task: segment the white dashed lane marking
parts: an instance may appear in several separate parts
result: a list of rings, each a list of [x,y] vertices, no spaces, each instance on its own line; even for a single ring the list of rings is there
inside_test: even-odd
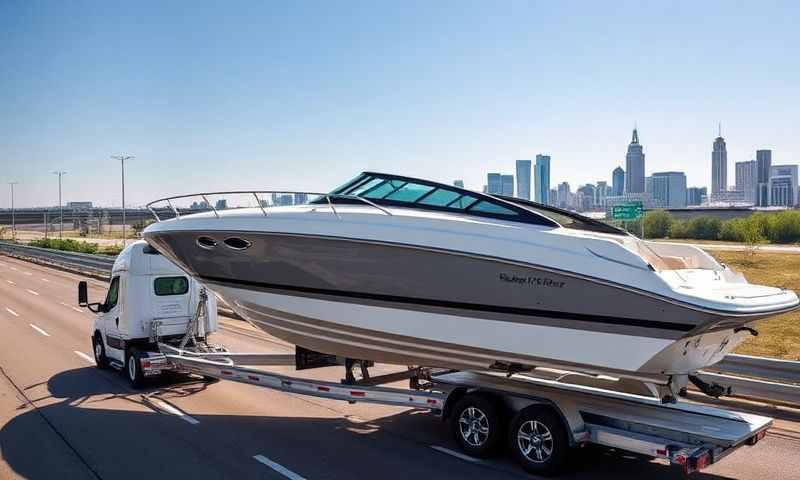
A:
[[[45,282],[50,283],[50,280],[49,280],[45,278],[41,278],[41,280]]]
[[[144,398],[155,405],[161,410],[169,414],[174,415],[187,422],[193,425],[199,424],[200,422],[192,417],[186,414],[177,408],[164,401],[157,398],[149,397]]]
[[[16,283],[10,280],[6,280],[9,284],[14,285],[16,285]]]
[[[15,311],[11,309],[6,307],[5,310],[14,316],[19,317],[19,314],[15,312]]]
[[[470,462],[475,463],[480,463],[481,461],[480,459],[466,455],[462,453],[443,447],[435,445],[431,445],[430,448],[442,453]]]
[[[33,294],[31,295],[39,296],[39,293],[35,291],[30,289],[26,289],[28,293]]]
[[[262,455],[255,455],[253,458],[257,461],[267,466],[276,472],[291,480],[305,480],[305,478],[297,474],[277,463]]]
[[[90,356],[82,352],[78,351],[74,351],[75,354],[88,362],[93,364],[95,363],[94,359]]]
[[[50,336],[49,333],[48,333],[39,327],[33,324],[29,324],[32,328],[41,334],[45,336]]]

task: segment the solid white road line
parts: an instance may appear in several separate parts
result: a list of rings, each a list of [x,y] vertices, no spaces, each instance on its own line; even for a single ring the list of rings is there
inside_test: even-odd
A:
[[[173,406],[159,399],[150,397],[149,400],[168,413],[177,416],[183,420],[193,425],[199,424],[200,422],[192,417],[186,414],[180,410]]]
[[[8,268],[12,269],[10,270],[17,271],[17,268],[12,266]]]
[[[467,455],[447,448],[435,445],[430,445],[430,448],[445,454],[450,455],[459,459],[474,463],[480,463],[481,461],[480,459],[473,457]]]
[[[6,311],[13,315],[17,317],[19,317],[19,314],[15,312],[15,311],[11,309],[6,307]]]
[[[23,271],[22,273],[29,276],[32,276],[32,273],[31,272]]]
[[[14,285],[16,285],[16,283],[10,280],[6,280],[9,284]]]
[[[45,282],[50,283],[50,280],[49,280],[45,278],[41,278],[41,280]]]
[[[78,307],[70,306],[70,308],[79,313],[84,313],[84,311]]]
[[[45,331],[39,327],[33,324],[29,324],[32,328],[41,334],[49,337],[50,335]]]
[[[262,455],[255,455],[253,458],[257,461],[267,466],[278,473],[289,479],[294,480],[305,480],[305,478],[297,474],[277,463]]]
[[[31,295],[39,296],[39,293],[30,289],[26,289],[28,293],[33,294]]]
[[[95,362],[95,360],[90,356],[82,352],[78,351],[74,351],[74,353],[88,362],[94,364]]]

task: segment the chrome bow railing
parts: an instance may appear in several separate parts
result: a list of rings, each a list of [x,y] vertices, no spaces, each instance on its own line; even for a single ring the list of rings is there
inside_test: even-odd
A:
[[[275,203],[270,204],[269,197],[263,198],[267,195],[291,195],[293,199],[291,205],[308,205],[313,204],[318,205],[320,200],[325,200],[325,204],[330,207],[331,211],[337,218],[341,218],[332,200],[343,199],[360,202],[376,209],[387,215],[393,215],[390,211],[365,198],[353,195],[347,195],[327,193],[291,191],[223,191],[219,192],[209,192],[181,195],[162,198],[149,203],[145,206],[159,222],[163,220],[156,210],[155,204],[167,203],[167,210],[172,212],[175,219],[180,219],[182,215],[206,211],[212,211],[217,218],[221,217],[218,211],[242,208],[259,208],[264,216],[269,216],[269,208],[283,205]],[[228,207],[220,208],[216,207],[209,201],[209,197],[223,195],[227,196],[236,195],[252,196],[256,202],[256,206]],[[175,204],[177,200],[185,200],[187,199],[202,199],[204,207],[184,209],[183,214]],[[295,202],[299,198],[305,199],[301,202]]]

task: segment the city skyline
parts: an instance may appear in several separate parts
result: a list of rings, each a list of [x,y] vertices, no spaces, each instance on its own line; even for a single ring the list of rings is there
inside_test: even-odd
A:
[[[0,183],[16,180],[15,203],[19,207],[55,205],[58,191],[50,171],[69,170],[63,182],[63,199],[120,207],[119,166],[107,158],[122,151],[137,155],[126,167],[126,204],[137,207],[161,197],[192,192],[247,189],[330,190],[363,170],[384,171],[446,182],[463,178],[466,187],[480,191],[487,171],[513,172],[513,162],[544,151],[551,156],[551,187],[566,179],[574,186],[609,179],[611,169],[623,165],[619,154],[635,122],[643,134],[649,172],[684,170],[689,185],[710,185],[709,140],[723,121],[730,161],[750,161],[756,149],[772,149],[777,164],[792,164],[800,160],[800,142],[794,120],[800,103],[798,63],[789,61],[800,36],[792,21],[800,11],[796,2],[744,5],[686,2],[652,5],[646,17],[632,4],[582,4],[577,17],[574,6],[542,2],[496,5],[449,2],[387,5],[306,5],[255,3],[223,7],[199,1],[191,10],[176,4],[75,4],[12,2],[0,3],[0,25],[5,33],[0,55],[7,67],[0,81]],[[0,195],[0,208],[10,207],[10,194]]]

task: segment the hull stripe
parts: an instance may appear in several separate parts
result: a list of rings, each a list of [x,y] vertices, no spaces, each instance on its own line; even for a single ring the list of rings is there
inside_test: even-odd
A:
[[[409,304],[485,312],[521,315],[580,321],[616,325],[620,325],[686,332],[691,331],[696,325],[680,323],[616,317],[548,310],[448,301],[444,300],[421,298],[415,298],[373,293],[355,292],[276,284],[212,276],[202,276],[201,279],[206,281],[243,287],[251,289],[262,289],[285,292],[296,292],[345,298],[383,301],[404,304]]]

